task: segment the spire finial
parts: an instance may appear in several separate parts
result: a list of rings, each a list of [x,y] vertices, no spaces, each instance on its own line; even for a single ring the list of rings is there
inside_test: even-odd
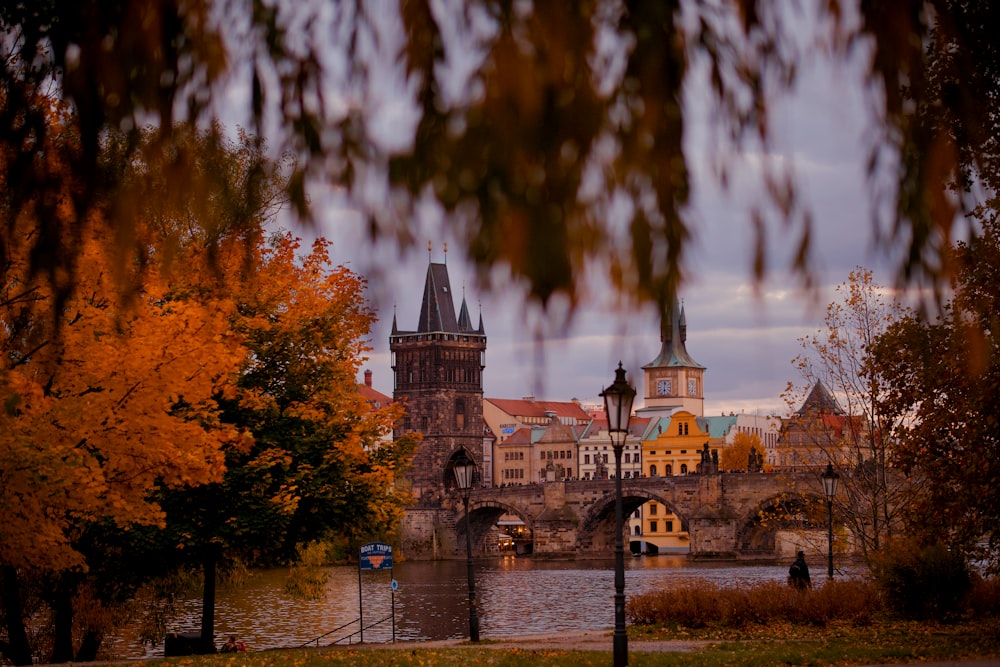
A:
[[[447,242],[444,242],[443,245],[444,261],[445,265],[447,262],[447,258],[448,246]]]
[[[428,257],[429,265],[432,261],[432,257],[431,255],[432,251],[432,244],[430,240],[428,240],[427,245]]]

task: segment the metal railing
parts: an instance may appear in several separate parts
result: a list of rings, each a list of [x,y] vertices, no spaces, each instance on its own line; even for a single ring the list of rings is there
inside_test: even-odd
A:
[[[392,620],[393,616],[391,615],[376,621],[349,634],[343,636],[328,643],[327,646],[335,645],[346,641],[349,645],[353,643],[353,638],[357,636],[362,636],[364,631],[380,625],[388,621]],[[319,641],[352,625],[359,623],[361,619],[359,618],[348,622],[321,635],[300,645],[299,648],[304,648],[313,645],[320,647]],[[393,634],[393,642],[396,638]]]

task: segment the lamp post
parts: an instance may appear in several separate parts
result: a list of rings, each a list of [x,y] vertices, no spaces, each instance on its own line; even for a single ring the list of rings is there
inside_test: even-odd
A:
[[[828,519],[828,579],[832,580],[834,574],[833,557],[833,544],[832,511],[833,499],[835,495],[839,478],[839,474],[832,468],[832,463],[828,463],[825,471],[821,474],[821,478],[825,495],[827,499]]]
[[[469,633],[471,642],[479,642],[479,621],[476,607],[475,588],[471,540],[471,519],[469,511],[469,495],[476,466],[474,461],[470,460],[463,450],[460,458],[454,462],[453,469],[457,485],[463,494],[466,528],[467,571],[468,581],[469,611]]]
[[[608,421],[608,430],[614,452],[616,474],[615,479],[615,594],[614,598],[615,614],[615,624],[613,638],[613,667],[623,667],[628,664],[628,652],[626,626],[625,620],[623,518],[621,461],[623,445],[627,437],[632,406],[636,391],[626,381],[626,373],[620,361],[614,382],[599,394],[604,398],[605,409]]]

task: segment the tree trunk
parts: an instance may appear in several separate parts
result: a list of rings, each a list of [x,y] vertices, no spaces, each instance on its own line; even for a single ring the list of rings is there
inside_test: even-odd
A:
[[[98,651],[103,640],[103,633],[96,630],[89,630],[83,637],[80,648],[77,653],[75,659],[76,662],[90,662],[96,660]]]
[[[203,562],[203,572],[204,578],[201,634],[202,652],[215,653],[214,634],[216,583],[216,567],[218,559],[216,551],[210,547]]]
[[[53,592],[51,603],[53,612],[54,630],[54,640],[50,663],[56,664],[73,661],[73,643],[72,639],[73,619],[74,614],[72,604],[72,596],[64,587],[57,584],[57,590]]]
[[[4,610],[4,617],[8,640],[0,643],[0,649],[9,661],[18,666],[32,665],[33,661],[30,646],[24,624],[20,586],[16,569],[10,566],[0,567],[0,601]]]

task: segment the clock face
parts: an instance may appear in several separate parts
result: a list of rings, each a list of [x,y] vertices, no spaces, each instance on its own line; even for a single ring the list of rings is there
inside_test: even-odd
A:
[[[657,389],[658,395],[662,395],[665,396],[671,394],[672,384],[670,379],[660,379],[657,384]]]
[[[688,382],[688,391],[690,396],[695,396],[697,392],[697,381],[691,378]]]

